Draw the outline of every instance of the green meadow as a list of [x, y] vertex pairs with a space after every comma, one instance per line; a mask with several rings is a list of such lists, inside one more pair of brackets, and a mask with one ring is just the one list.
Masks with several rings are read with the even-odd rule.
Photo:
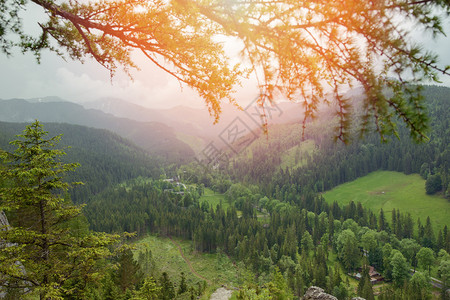
[[391, 221], [391, 213], [394, 208], [404, 213], [409, 212], [415, 222], [420, 217], [422, 224], [425, 223], [427, 216], [430, 216], [433, 225], [436, 230], [441, 229], [445, 225], [450, 226], [450, 202], [442, 197], [442, 195], [434, 195], [430, 196], [425, 193], [425, 180], [417, 174], [406, 175], [402, 173], [389, 171], [376, 171], [366, 176], [341, 185], [323, 194], [323, 196], [328, 203], [336, 201], [341, 205], [354, 201], [355, 203], [360, 202], [366, 208], [378, 213], [382, 207], [386, 215], [387, 220]]
[[215, 193], [215, 192], [208, 188], [204, 188], [204, 194], [200, 197], [199, 202], [200, 204], [204, 202], [208, 202], [211, 207], [215, 210], [217, 206], [217, 205], [221, 204], [224, 210], [226, 211], [229, 206], [230, 206], [228, 201], [226, 199], [224, 194]]
[[150, 235], [137, 241], [133, 244], [135, 249], [134, 254], [136, 258], [139, 252], [150, 249], [153, 257], [156, 263], [156, 267], [160, 273], [167, 272], [171, 280], [178, 286], [181, 272], [185, 272], [186, 280], [189, 286], [193, 285], [195, 286], [200, 282], [207, 281], [208, 288], [204, 296], [208, 296], [218, 287], [224, 285], [230, 287], [238, 285], [239, 269], [225, 254], [219, 253], [210, 254], [208, 253], [199, 253], [193, 250], [191, 241], [184, 240], [177, 238], [160, 237], [155, 235]]

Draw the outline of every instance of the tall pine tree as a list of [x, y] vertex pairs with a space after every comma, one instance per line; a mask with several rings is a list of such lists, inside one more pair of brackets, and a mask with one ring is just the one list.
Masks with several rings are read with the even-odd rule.
[[18, 148], [13, 153], [1, 152], [1, 158], [6, 165], [0, 171], [0, 177], [4, 182], [4, 186], [0, 188], [0, 209], [7, 212], [11, 219], [11, 227], [7, 230], [0, 231], [0, 240], [6, 242], [8, 246], [0, 248], [0, 286], [34, 293], [42, 299], [61, 299], [70, 295], [82, 297], [89, 284], [95, 284], [101, 275], [97, 261], [112, 254], [107, 247], [117, 241], [119, 237], [114, 235], [81, 233], [77, 230], [72, 230], [70, 223], [81, 215], [82, 207], [72, 205], [64, 196], [70, 185], [63, 181], [64, 174], [77, 168], [77, 164], [63, 164], [59, 159], [65, 152], [54, 148], [62, 136], [48, 137], [41, 123], [36, 121], [24, 130], [17, 140], [10, 143]]

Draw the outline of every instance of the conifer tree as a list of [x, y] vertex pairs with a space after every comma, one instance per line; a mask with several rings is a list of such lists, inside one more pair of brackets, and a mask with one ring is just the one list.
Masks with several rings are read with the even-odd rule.
[[366, 258], [364, 258], [364, 262], [362, 268], [361, 276], [360, 280], [358, 284], [358, 290], [357, 288], [358, 295], [366, 299], [367, 300], [373, 300], [374, 298], [372, 287], [372, 285], [370, 281], [369, 268], [368, 262]]
[[167, 273], [165, 272], [163, 272], [161, 276], [159, 281], [159, 285], [161, 293], [161, 299], [165, 299], [169, 300], [174, 298], [175, 296], [175, 291], [174, 286]]
[[157, 285], [153, 277], [148, 277], [147, 279], [146, 277], [142, 286], [139, 290], [134, 292], [134, 296], [130, 299], [135, 300], [156, 300], [161, 299], [161, 287]]
[[378, 227], [379, 231], [387, 230], [387, 225], [383, 209], [381, 207], [380, 211], [379, 222]]
[[179, 288], [177, 293], [180, 294], [182, 294], [186, 292], [187, 291], [187, 287], [186, 280], [184, 272], [181, 272], [181, 279]]
[[426, 222], [426, 226], [425, 224], [423, 234], [422, 241], [422, 245], [425, 247], [431, 248], [433, 249], [435, 245], [435, 237], [433, 229], [431, 223], [430, 217], [428, 215]]
[[13, 152], [2, 152], [1, 157], [6, 166], [0, 170], [0, 177], [5, 184], [0, 190], [0, 209], [8, 213], [14, 221], [8, 229], [0, 231], [0, 240], [4, 242], [0, 248], [0, 286], [11, 287], [32, 292], [42, 299], [61, 299], [70, 295], [82, 296], [90, 284], [95, 284], [101, 276], [98, 261], [112, 254], [108, 246], [119, 240], [119, 236], [100, 233], [91, 233], [81, 234], [70, 227], [70, 221], [80, 216], [82, 207], [72, 205], [69, 200], [63, 197], [70, 185], [63, 180], [64, 174], [77, 168], [77, 164], [63, 164], [59, 159], [65, 152], [54, 148], [62, 136], [47, 138], [47, 133], [40, 122], [36, 121], [24, 129], [18, 140], [10, 143], [18, 148]]
[[119, 267], [117, 273], [117, 282], [123, 293], [128, 289], [133, 289], [136, 284], [140, 282], [143, 276], [140, 266], [133, 258], [133, 252], [129, 249], [124, 250], [119, 256]]

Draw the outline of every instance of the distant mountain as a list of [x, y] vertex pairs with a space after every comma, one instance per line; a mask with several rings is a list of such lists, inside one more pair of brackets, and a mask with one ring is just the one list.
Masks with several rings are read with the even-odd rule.
[[102, 98], [95, 101], [87, 102], [82, 104], [85, 108], [90, 109], [95, 109], [100, 110], [106, 113], [111, 114], [118, 117], [126, 118], [142, 122], [158, 122], [165, 123], [170, 121], [170, 119], [163, 115], [160, 111], [153, 109], [146, 108], [142, 106], [134, 104], [118, 98]]
[[236, 124], [236, 118], [239, 118], [238, 122], [246, 127], [250, 130], [257, 132], [262, 123], [259, 114], [266, 113], [268, 124], [293, 123], [299, 123], [303, 117], [303, 108], [299, 103], [284, 102], [272, 107], [268, 106], [264, 112], [255, 103], [242, 107], [243, 111], [231, 104], [223, 104], [219, 122], [214, 125], [214, 118], [211, 116], [206, 108], [201, 109], [179, 106], [168, 109], [152, 109], [137, 105], [118, 98], [103, 98], [95, 101], [82, 104], [85, 108], [97, 109], [110, 114], [143, 122], [160, 122], [172, 127], [176, 133], [177, 137], [187, 143], [198, 153], [203, 150], [205, 146], [211, 142], [216, 143], [218, 147], [226, 147], [223, 141], [223, 135], [228, 129]]
[[[191, 159], [194, 154], [193, 150], [185, 143], [177, 138], [176, 134], [172, 128], [164, 124], [156, 122], [141, 122], [124, 118], [119, 118], [101, 111], [93, 109], [86, 109], [82, 106], [71, 102], [54, 101], [37, 101], [33, 98], [31, 101], [20, 99], [0, 100], [0, 121], [11, 122], [31, 122], [36, 119], [42, 122], [52, 122], [73, 124], [109, 130], [131, 140], [137, 145], [141, 147], [151, 154], [160, 156], [170, 162], [182, 163]], [[58, 99], [49, 98], [53, 100]]]
[[[109, 186], [140, 176], [158, 178], [160, 174], [161, 162], [154, 157], [149, 156], [146, 152], [129, 141], [109, 131], [76, 125], [53, 123], [44, 123], [44, 130], [49, 131], [49, 137], [64, 134], [57, 148], [71, 147], [65, 150], [67, 155], [62, 158], [64, 162], [78, 162], [81, 166], [76, 171], [67, 173], [66, 181], [82, 181], [84, 185], [76, 187], [70, 191], [73, 201], [77, 203], [89, 202], [90, 197], [99, 193]], [[16, 139], [16, 135], [21, 133], [29, 123], [12, 123], [0, 122], [0, 148], [10, 151], [16, 149], [8, 143]]]
[[43, 103], [60, 102], [70, 102], [66, 100], [56, 96], [45, 96], [47, 97], [37, 98], [33, 98], [27, 99], [28, 102], [35, 103]]

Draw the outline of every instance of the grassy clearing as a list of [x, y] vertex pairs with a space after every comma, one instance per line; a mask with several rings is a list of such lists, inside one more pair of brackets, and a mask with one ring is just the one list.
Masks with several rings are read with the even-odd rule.
[[[144, 251], [147, 248], [151, 250], [159, 272], [167, 272], [171, 279], [178, 285], [180, 278], [180, 273], [184, 272], [186, 276], [186, 280], [189, 286], [195, 285], [199, 282], [203, 282], [203, 278], [208, 280], [208, 286], [207, 295], [213, 292], [218, 287], [222, 285], [231, 286], [238, 286], [238, 271], [231, 260], [225, 255], [216, 253], [214, 254], [205, 254], [192, 251], [192, 242], [175, 238], [174, 237], [172, 242], [169, 238], [150, 235], [134, 243], [135, 249], [134, 253], [136, 257], [140, 251]], [[180, 246], [184, 256], [196, 273], [192, 272], [188, 264], [182, 256], [179, 250], [178, 245]]]
[[326, 201], [330, 203], [337, 201], [340, 205], [349, 203], [350, 201], [361, 202], [364, 207], [378, 213], [382, 207], [389, 222], [390, 221], [392, 209], [399, 209], [403, 213], [409, 212], [415, 222], [420, 217], [422, 224], [425, 223], [427, 216], [430, 216], [433, 225], [436, 230], [441, 229], [445, 225], [450, 226], [450, 202], [438, 195], [429, 196], [425, 192], [425, 181], [417, 174], [406, 175], [398, 172], [384, 171], [377, 171], [351, 182], [343, 184], [323, 194]]
[[225, 212], [230, 205], [226, 198], [225, 199], [225, 194], [220, 194], [216, 193], [210, 189], [209, 188], [205, 188], [204, 190], [204, 194], [200, 197], [199, 202], [200, 204], [206, 201], [207, 202], [215, 209], [216, 209], [217, 205], [221, 204]]

